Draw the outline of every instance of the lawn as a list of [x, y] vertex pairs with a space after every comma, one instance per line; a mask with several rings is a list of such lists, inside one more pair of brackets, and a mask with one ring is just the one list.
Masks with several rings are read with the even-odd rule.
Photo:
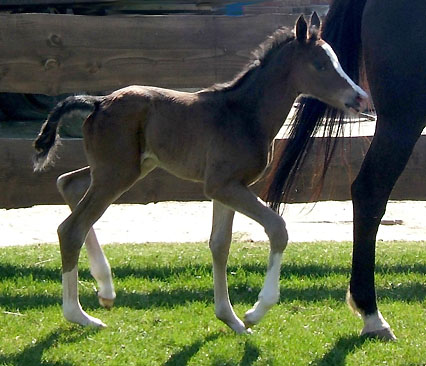
[[[344, 302], [350, 271], [351, 243], [321, 243], [290, 244], [285, 252], [282, 270], [280, 301], [255, 328], [252, 335], [236, 335], [214, 317], [210, 251], [207, 244], [172, 244], [108, 245], [104, 247], [113, 269], [117, 295], [115, 307], [110, 311], [100, 308], [93, 292], [94, 282], [90, 276], [84, 251], [80, 263], [80, 298], [84, 309], [104, 321], [109, 327], [101, 330], [80, 327], [66, 322], [61, 315], [61, 273], [58, 247], [54, 245], [0, 248], [0, 365], [37, 366], [41, 365], [78, 366], [100, 365], [195, 366], [260, 366], [315, 365], [320, 366], [367, 365], [388, 365], [417, 366], [426, 365], [426, 243], [400, 242], [378, 242], [376, 280], [381, 311], [398, 337], [398, 342], [388, 343], [362, 338], [358, 334], [362, 326], [360, 319], [351, 314]], [[268, 251], [267, 243], [233, 243], [228, 270], [231, 301], [240, 317], [255, 302], [263, 281]]]

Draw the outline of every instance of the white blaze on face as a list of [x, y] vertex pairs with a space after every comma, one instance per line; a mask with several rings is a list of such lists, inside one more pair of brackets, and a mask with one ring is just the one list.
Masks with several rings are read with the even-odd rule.
[[367, 93], [358, 86], [353, 81], [345, 72], [342, 68], [337, 57], [337, 56], [334, 51], [328, 43], [324, 42], [321, 46], [329, 57], [331, 61], [332, 64], [339, 75], [348, 82], [348, 83], [355, 91], [359, 93], [361, 97], [367, 98], [368, 97]]

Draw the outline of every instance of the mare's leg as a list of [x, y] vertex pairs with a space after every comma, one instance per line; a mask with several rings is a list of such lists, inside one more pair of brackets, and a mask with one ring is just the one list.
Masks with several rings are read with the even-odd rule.
[[229, 252], [232, 236], [232, 227], [235, 210], [234, 211], [214, 200], [213, 203], [213, 222], [211, 235], [209, 244], [212, 255], [213, 261], [214, 291], [215, 312], [216, 316], [231, 328], [238, 333], [242, 333], [247, 332], [244, 324], [236, 315], [230, 302], [228, 291], [226, 270]]
[[399, 116], [394, 116], [395, 120], [385, 119], [379, 115], [376, 132], [369, 150], [358, 175], [352, 186], [352, 193], [354, 216], [354, 234], [352, 272], [349, 291], [347, 298], [349, 305], [362, 316], [364, 323], [362, 334], [392, 341], [395, 337], [388, 324], [383, 317], [377, 307], [374, 279], [375, 259], [375, 250], [376, 236], [381, 219], [385, 213], [386, 205], [393, 187], [405, 166], [422, 129], [414, 120], [406, 120], [413, 125], [407, 125], [401, 121], [397, 120]]
[[[111, 269], [108, 261], [98, 241], [94, 229], [90, 228], [85, 240], [90, 266], [90, 272], [97, 282], [98, 286], [98, 297], [100, 305], [108, 309], [112, 307], [116, 296], [112, 279]], [[65, 201], [70, 207], [73, 210], [89, 188], [91, 179], [89, 166], [88, 167], [61, 175], [57, 181], [57, 185], [58, 189]]]
[[[426, 86], [424, 82], [426, 50], [423, 36], [424, 23], [422, 17], [412, 17], [413, 9], [423, 7], [422, 1], [414, 1], [410, 8], [406, 7], [403, 2], [397, 1], [385, 2], [378, 0], [367, 1], [364, 11], [362, 23], [362, 44], [365, 68], [373, 100], [378, 116], [375, 135], [357, 178], [352, 187], [352, 196], [354, 208], [354, 236], [353, 263], [348, 301], [363, 316], [364, 324], [362, 334], [379, 337], [386, 340], [396, 339], [388, 324], [381, 315], [377, 307], [374, 280], [376, 234], [392, 189], [405, 166], [416, 142], [425, 124], [426, 108], [424, 101]], [[395, 38], [390, 42], [386, 42], [390, 33], [404, 35]], [[411, 22], [402, 23], [398, 20], [411, 17]]]
[[246, 312], [244, 320], [246, 328], [258, 323], [272, 306], [278, 302], [279, 298], [279, 281], [281, 261], [282, 255], [288, 241], [288, 237], [285, 223], [282, 217], [267, 207], [245, 186], [237, 182], [232, 182], [222, 186], [216, 179], [215, 185], [207, 180], [205, 191], [208, 196], [241, 213], [256, 221], [263, 226], [270, 241], [270, 252], [268, 268], [264, 284], [262, 289], [259, 294], [258, 300], [252, 309]]

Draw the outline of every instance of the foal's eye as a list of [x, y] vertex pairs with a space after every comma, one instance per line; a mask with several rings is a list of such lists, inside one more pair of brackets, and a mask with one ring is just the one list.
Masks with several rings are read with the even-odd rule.
[[314, 60], [313, 65], [317, 71], [325, 71], [327, 68], [325, 64], [319, 62], [315, 62]]

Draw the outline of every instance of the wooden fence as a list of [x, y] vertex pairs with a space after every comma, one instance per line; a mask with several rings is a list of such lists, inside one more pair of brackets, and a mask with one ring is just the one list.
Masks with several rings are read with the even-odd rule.
[[139, 16], [133, 17], [111, 16], [84, 16], [41, 14], [0, 14], [0, 92], [37, 93], [52, 95], [79, 91], [96, 92], [113, 89], [133, 84], [150, 85], [171, 88], [200, 88], [231, 79], [248, 61], [251, 51], [279, 26], [293, 26], [296, 16], [283, 14], [265, 14], [239, 17], [182, 15], [166, 16]]
[[[17, 139], [0, 139], [0, 208], [7, 208], [25, 207], [40, 204], [62, 204], [63, 201], [55, 186], [56, 179], [60, 174], [85, 166], [85, 159], [82, 140], [76, 139], [63, 140], [58, 152], [58, 159], [54, 167], [44, 172], [33, 173], [31, 158], [33, 152], [31, 140]], [[350, 185], [358, 171], [364, 154], [368, 148], [370, 141], [364, 136], [354, 138], [341, 138], [335, 155], [331, 163], [320, 200], [350, 200]], [[201, 185], [179, 179], [158, 168], [121, 197], [117, 202], [124, 203], [143, 203], [174, 200], [182, 201], [201, 200], [206, 200]], [[405, 171], [400, 178], [390, 198], [397, 200], [406, 199], [425, 199], [426, 168], [424, 169], [426, 158], [426, 136], [422, 136], [419, 141]], [[291, 194], [289, 202], [307, 202], [311, 199], [315, 186], [315, 178], [318, 174], [319, 160], [321, 156], [322, 138], [317, 138], [314, 143], [312, 152]], [[265, 182], [261, 181], [254, 187], [259, 193], [262, 189]], [[277, 140], [279, 145], [284, 140]]]
[[[105, 17], [45, 14], [0, 14], [0, 92], [56, 94], [81, 91], [94, 92], [114, 89], [131, 84], [152, 85], [173, 88], [199, 88], [231, 79], [248, 60], [251, 51], [269, 34], [282, 25], [292, 26], [297, 15], [277, 14], [265, 14], [237, 17], [207, 15], [137, 16], [109, 16]], [[47, 172], [34, 174], [31, 167], [32, 141], [28, 139], [16, 139], [0, 138], [0, 208], [28, 207], [37, 204], [60, 204], [62, 200], [55, 187], [56, 178], [62, 173], [85, 166], [85, 160], [81, 140], [64, 140], [56, 166]], [[350, 200], [350, 185], [358, 170], [369, 143], [368, 137], [340, 139], [338, 151], [331, 165], [321, 200]], [[158, 169], [121, 197], [119, 202], [143, 203], [170, 200], [205, 200], [201, 185], [180, 180]], [[406, 169], [393, 192], [392, 199], [425, 199], [426, 161], [426, 137], [422, 136]], [[290, 202], [305, 202], [311, 199], [321, 146], [321, 139], [316, 139], [311, 157], [306, 165], [291, 197]], [[255, 188], [259, 191], [264, 183], [260, 182]]]

